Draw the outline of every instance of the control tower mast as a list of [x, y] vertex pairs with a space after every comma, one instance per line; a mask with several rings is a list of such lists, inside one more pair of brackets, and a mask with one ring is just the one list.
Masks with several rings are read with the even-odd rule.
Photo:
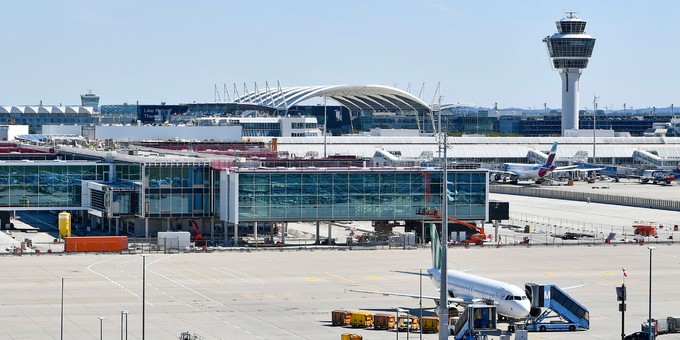
[[588, 61], [592, 54], [593, 48], [596, 40], [585, 32], [586, 21], [579, 19], [575, 16], [576, 12], [566, 12], [567, 17], [556, 22], [558, 32], [543, 39], [547, 46], [554, 67], [560, 70], [562, 81], [562, 135], [564, 135], [566, 130], [575, 129], [579, 129], [579, 79], [583, 70], [587, 67]]

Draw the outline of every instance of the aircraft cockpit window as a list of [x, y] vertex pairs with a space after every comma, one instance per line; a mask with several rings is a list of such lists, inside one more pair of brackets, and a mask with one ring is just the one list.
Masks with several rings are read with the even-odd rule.
[[505, 300], [512, 300], [512, 296], [505, 296]]
[[522, 300], [521, 296], [514, 296], [514, 300]]

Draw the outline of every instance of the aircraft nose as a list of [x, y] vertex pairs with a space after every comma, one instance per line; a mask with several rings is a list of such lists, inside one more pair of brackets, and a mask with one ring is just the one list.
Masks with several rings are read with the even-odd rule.
[[530, 302], [526, 300], [520, 302], [518, 308], [518, 313], [521, 313], [522, 315], [521, 317], [523, 318], [528, 316], [530, 312], [531, 308]]

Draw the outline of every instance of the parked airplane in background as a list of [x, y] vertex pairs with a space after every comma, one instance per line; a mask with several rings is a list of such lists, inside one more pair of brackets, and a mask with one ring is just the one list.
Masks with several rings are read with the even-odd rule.
[[654, 184], [669, 184], [677, 178], [673, 171], [665, 170], [644, 170], [640, 178], [640, 183], [648, 183], [650, 182]]
[[[540, 308], [531, 309], [531, 304], [524, 290], [517, 286], [503, 282], [454, 270], [446, 270], [449, 300], [447, 304], [465, 305], [476, 303], [483, 303], [496, 305], [498, 314], [512, 320], [525, 320], [529, 315], [537, 316], [541, 313]], [[430, 225], [432, 238], [431, 245], [433, 265], [428, 271], [428, 275], [438, 289], [440, 287], [441, 273], [441, 247], [436, 226]], [[354, 292], [367, 293], [429, 299], [439, 303], [441, 297], [402, 293], [359, 290], [349, 290]]]
[[505, 181], [509, 179], [510, 181], [515, 183], [519, 180], [534, 180], [538, 183], [542, 182], [546, 176], [548, 176], [552, 173], [559, 172], [576, 171], [585, 172], [598, 170], [601, 168], [583, 168], [577, 165], [558, 167], [553, 164], [556, 156], [557, 142], [554, 142], [545, 164], [504, 163], [499, 170], [490, 170], [492, 178], [497, 181]]

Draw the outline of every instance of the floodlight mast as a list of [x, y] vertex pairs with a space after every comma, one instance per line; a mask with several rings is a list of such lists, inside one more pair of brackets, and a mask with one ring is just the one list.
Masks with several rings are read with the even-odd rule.
[[[443, 148], [442, 167], [443, 167], [441, 205], [442, 216], [441, 249], [440, 284], [440, 319], [439, 340], [447, 340], [449, 335], [448, 294], [447, 249], [448, 243], [448, 185], [447, 136], [447, 129], [443, 129], [440, 122], [439, 130], [440, 132], [440, 147]], [[441, 96], [440, 99], [440, 106], [439, 115], [441, 123]]]

